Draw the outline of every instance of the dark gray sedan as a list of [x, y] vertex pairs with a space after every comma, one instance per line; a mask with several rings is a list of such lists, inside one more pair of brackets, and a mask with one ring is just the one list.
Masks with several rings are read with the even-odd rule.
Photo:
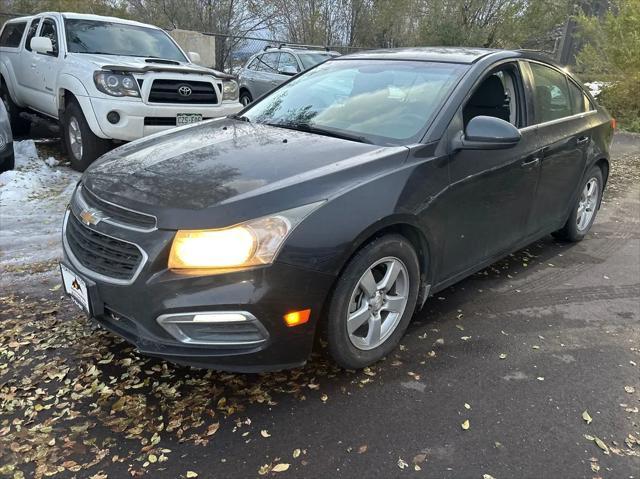
[[0, 102], [0, 173], [14, 168], [14, 161], [13, 138], [7, 111], [3, 102]]
[[394, 351], [414, 314], [433, 294], [547, 234], [572, 242], [586, 237], [596, 216], [609, 172], [609, 147], [613, 132], [613, 120], [570, 73], [543, 58], [527, 52], [477, 49], [428, 48], [368, 52], [335, 58], [297, 76], [232, 117], [202, 123], [133, 142], [106, 154], [85, 172], [64, 219], [62, 274], [66, 291], [98, 322], [135, 344], [141, 352], [191, 364], [246, 372], [298, 366], [307, 361], [316, 335], [323, 337], [335, 362], [347, 368], [363, 368]]

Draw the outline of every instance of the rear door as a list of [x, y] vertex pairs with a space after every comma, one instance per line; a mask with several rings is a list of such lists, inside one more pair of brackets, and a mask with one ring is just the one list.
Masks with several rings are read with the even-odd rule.
[[588, 101], [579, 87], [560, 70], [542, 63], [528, 61], [528, 65], [533, 97], [534, 120], [536, 127], [538, 147], [542, 150], [540, 176], [528, 226], [531, 235], [542, 234], [560, 228], [565, 222], [574, 199], [586, 165], [586, 152], [591, 140], [590, 124], [593, 119]]
[[282, 78], [283, 76], [278, 73], [278, 67], [280, 52], [267, 52], [258, 57], [258, 63], [256, 69], [256, 80], [254, 83], [254, 88], [258, 97], [261, 96], [270, 91], [282, 82]]

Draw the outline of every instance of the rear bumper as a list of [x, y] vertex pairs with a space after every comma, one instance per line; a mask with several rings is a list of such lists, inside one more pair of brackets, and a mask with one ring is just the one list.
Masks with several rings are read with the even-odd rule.
[[[171, 119], [175, 120], [178, 113], [184, 113], [201, 114], [205, 118], [218, 118], [234, 114], [243, 108], [239, 102], [225, 102], [215, 105], [166, 105], [158, 104], [150, 105], [140, 100], [124, 99], [126, 100], [113, 99], [91, 98], [91, 106], [102, 134], [98, 136], [119, 140], [132, 141], [159, 132], [174, 128], [176, 124], [152, 124], [160, 122], [165, 123]], [[120, 121], [116, 124], [110, 123], [107, 119], [107, 114], [112, 111], [116, 111], [120, 116]], [[145, 122], [145, 118], [153, 119]]]

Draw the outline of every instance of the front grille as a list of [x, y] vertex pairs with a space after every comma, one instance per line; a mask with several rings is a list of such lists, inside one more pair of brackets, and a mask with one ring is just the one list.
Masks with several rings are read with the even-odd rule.
[[[218, 102], [216, 91], [213, 84], [208, 82], [194, 81], [188, 81], [161, 79], [156, 79], [152, 83], [148, 99], [149, 103], [167, 103], [190, 104], [217, 104]], [[185, 96], [179, 93], [181, 87], [185, 87], [185, 91], [190, 91], [190, 94]]]
[[119, 280], [131, 280], [143, 260], [143, 256], [140, 250], [134, 245], [102, 234], [86, 227], [73, 214], [69, 214], [65, 232], [68, 245], [75, 258], [88, 270]]
[[[156, 218], [153, 216], [129, 210], [107, 202], [101, 199], [82, 186], [80, 186], [78, 192], [80, 202], [84, 202], [88, 207], [96, 209], [103, 213], [106, 218], [114, 222], [127, 226], [144, 229], [152, 229], [156, 227]], [[76, 205], [82, 210], [84, 205]]]

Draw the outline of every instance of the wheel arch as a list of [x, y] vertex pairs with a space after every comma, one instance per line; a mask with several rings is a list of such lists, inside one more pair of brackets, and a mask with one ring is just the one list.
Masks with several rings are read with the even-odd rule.
[[59, 78], [57, 97], [58, 109], [58, 118], [62, 123], [62, 116], [71, 99], [75, 100], [78, 104], [92, 132], [97, 136], [104, 139], [110, 138], [102, 132], [97, 119], [90, 98], [86, 89], [79, 79], [69, 74], [62, 74]]

